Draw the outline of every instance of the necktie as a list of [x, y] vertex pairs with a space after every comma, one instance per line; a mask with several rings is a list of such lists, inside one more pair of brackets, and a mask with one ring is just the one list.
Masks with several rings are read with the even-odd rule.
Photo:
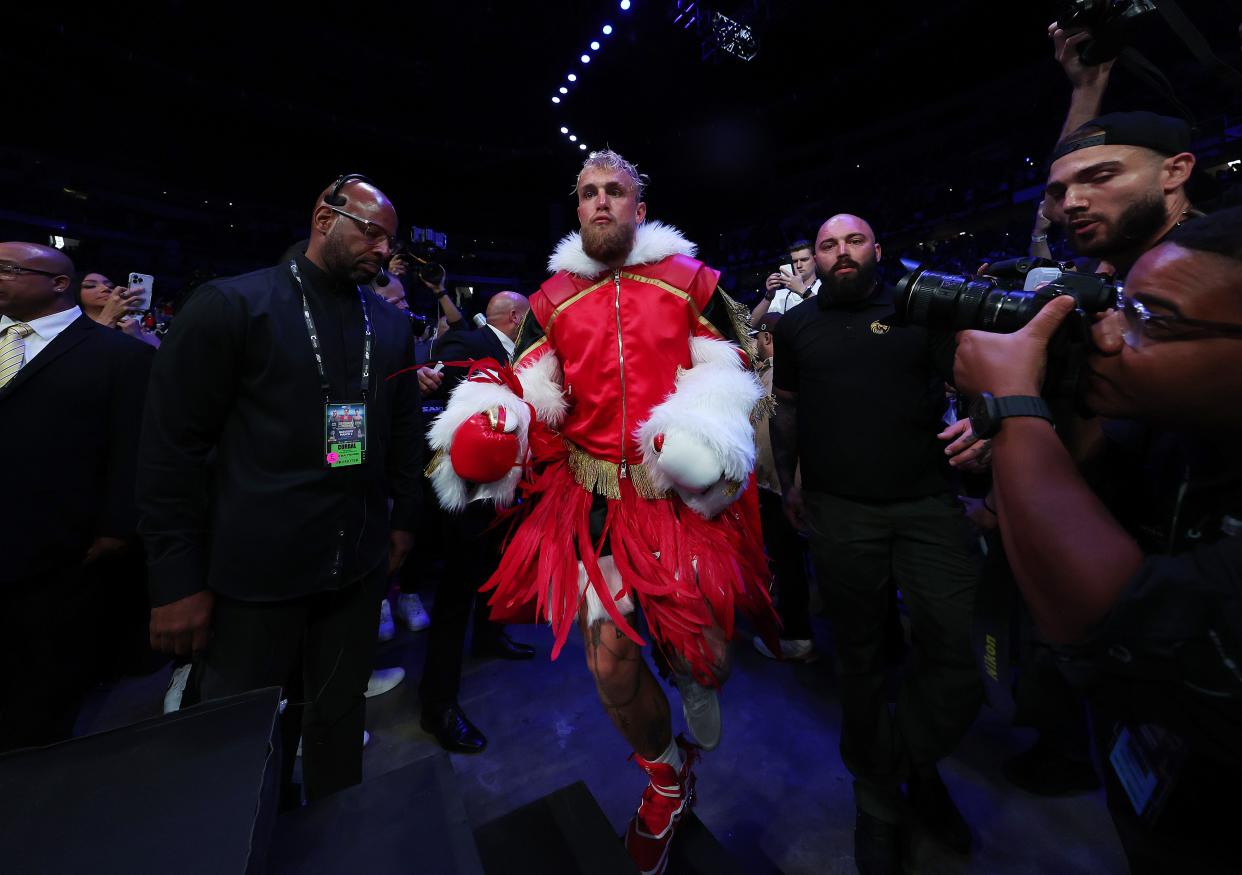
[[25, 358], [25, 337], [33, 333], [33, 329], [29, 325], [19, 322], [13, 322], [0, 335], [0, 388], [5, 387], [13, 378], [24, 364]]

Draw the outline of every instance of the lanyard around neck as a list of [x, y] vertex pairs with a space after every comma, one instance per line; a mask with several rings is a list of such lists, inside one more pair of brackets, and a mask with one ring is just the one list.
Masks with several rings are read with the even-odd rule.
[[[303, 281], [295, 261], [291, 259], [289, 266], [292, 274], [297, 283], [301, 294], [303, 315], [311, 342], [325, 402], [330, 401], [331, 393], [330, 386], [323, 361], [322, 351], [314, 321], [310, 311]], [[364, 321], [364, 336], [361, 387], [362, 400], [366, 402], [368, 393], [373, 333], [368, 301], [362, 289], [358, 286], [357, 290], [361, 302]]]

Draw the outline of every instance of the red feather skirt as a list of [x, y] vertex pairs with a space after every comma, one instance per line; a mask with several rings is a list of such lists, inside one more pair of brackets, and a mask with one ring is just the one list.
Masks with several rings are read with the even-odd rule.
[[[490, 592], [491, 617], [498, 622], [528, 622], [531, 615], [550, 621], [555, 637], [552, 659], [558, 656], [576, 622], [584, 596], [579, 587], [579, 561], [613, 623], [640, 646], [643, 639], [617, 608], [616, 601], [629, 594], [641, 607], [654, 642], [666, 655], [681, 654], [699, 682], [714, 687], [713, 656], [703, 630], [717, 626], [729, 640], [734, 636], [735, 610], [750, 618], [774, 651], [779, 653], [779, 623], [769, 596], [770, 575], [764, 552], [754, 476], [740, 497], [717, 517], [708, 521], [676, 498], [649, 499], [638, 496], [627, 478], [620, 481], [621, 499], [608, 501], [603, 533], [593, 542], [589, 522], [594, 495], [576, 482], [565, 460], [559, 459], [547, 465], [534, 482], [524, 484], [525, 500], [502, 516], [497, 524], [511, 527], [498, 568], [481, 590]], [[606, 539], [622, 583], [621, 592], [614, 597], [599, 566], [600, 548]]]

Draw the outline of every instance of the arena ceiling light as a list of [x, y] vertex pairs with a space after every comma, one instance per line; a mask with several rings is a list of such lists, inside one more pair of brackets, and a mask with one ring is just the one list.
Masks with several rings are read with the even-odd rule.
[[[580, 73], [570, 72], [566, 76], [564, 81], [555, 87], [555, 93], [550, 97], [553, 104], [559, 105], [568, 100], [570, 86], [578, 82]], [[602, 41], [599, 37], [588, 41], [588, 50], [579, 55], [578, 61], [584, 66], [590, 64], [593, 57], [591, 53], [602, 51]], [[601, 27], [600, 32], [604, 38], [614, 34], [616, 27], [610, 23], [604, 23]], [[561, 134], [567, 136], [571, 143], [577, 143], [577, 136], [571, 133], [568, 126], [561, 125], [559, 129]], [[631, 0], [621, 0], [620, 5], [621, 11], [628, 11], [631, 7]], [[578, 143], [579, 149], [584, 151], [588, 148], [585, 143]]]

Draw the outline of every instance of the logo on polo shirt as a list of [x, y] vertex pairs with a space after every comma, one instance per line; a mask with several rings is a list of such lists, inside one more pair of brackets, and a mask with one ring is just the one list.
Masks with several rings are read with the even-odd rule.
[[871, 332], [877, 335], [883, 335], [888, 333], [891, 327], [877, 319], [870, 324], [870, 328]]

